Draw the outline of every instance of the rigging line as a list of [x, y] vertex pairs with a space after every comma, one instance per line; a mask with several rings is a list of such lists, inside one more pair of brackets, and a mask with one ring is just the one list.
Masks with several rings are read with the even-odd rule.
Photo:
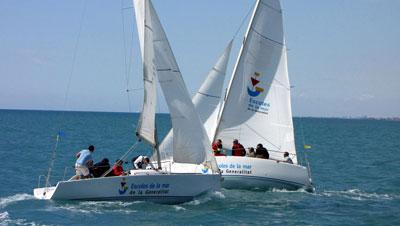
[[234, 34], [233, 38], [234, 40], [237, 36], [239, 32], [245, 23], [250, 14], [253, 10], [253, 7], [250, 7], [250, 8], [242, 20], [241, 23], [238, 28]]
[[[131, 44], [130, 46], [128, 62], [128, 78], [129, 80], [129, 75], [133, 74], [132, 67], [133, 61], [134, 63], [133, 54], [133, 49], [134, 51], [133, 45], [135, 38], [134, 40], [135, 36], [134, 33], [134, 29], [131, 29], [131, 37], [130, 44]], [[133, 28], [134, 21], [133, 20], [130, 27]], [[128, 18], [134, 19], [133, 18], [133, 17], [134, 16]]]
[[124, 63], [125, 77], [126, 85], [126, 89], [128, 104], [128, 109], [130, 113], [131, 111], [131, 104], [129, 92], [129, 75], [127, 59], [126, 48], [125, 28], [124, 13], [124, 9], [123, 0], [121, 0], [121, 15], [122, 23], [123, 41], [123, 45]]
[[[140, 140], [138, 141], [137, 141], [122, 155], [119, 159], [123, 161], [124, 161], [128, 154], [133, 151], [136, 147], [137, 146], [140, 144]], [[103, 177], [104, 177], [110, 173], [113, 169], [113, 167], [110, 167], [110, 169], [106, 171], [103, 175], [100, 176]]]
[[280, 147], [274, 144], [264, 137], [262, 135], [252, 128], [246, 123], [243, 124], [245, 125], [252, 131], [261, 138], [265, 140], [265, 141], [269, 143], [273, 146], [279, 150], [281, 149]]
[[64, 98], [61, 116], [60, 121], [60, 125], [56, 140], [56, 143], [52, 153], [52, 156], [49, 164], [48, 173], [46, 179], [46, 188], [49, 184], [49, 183], [52, 171], [56, 157], [57, 150], [60, 139], [60, 136], [62, 128], [64, 127], [63, 122], [64, 117], [67, 106], [67, 104], [69, 93], [71, 83], [76, 63], [77, 53], [80, 40], [80, 38], [83, 26], [83, 21], [85, 17], [87, 8], [87, 0], [84, 1], [83, 9], [81, 14], [79, 28], [74, 48], [71, 69], [69, 74], [68, 81]]

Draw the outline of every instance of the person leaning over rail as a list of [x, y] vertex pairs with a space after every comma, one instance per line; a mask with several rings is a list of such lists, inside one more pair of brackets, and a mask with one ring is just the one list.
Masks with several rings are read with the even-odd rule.
[[95, 178], [100, 177], [110, 169], [110, 166], [109, 161], [106, 157], [99, 162], [95, 164], [91, 167], [90, 168], [90, 172]]
[[76, 175], [71, 178], [73, 180], [85, 179], [90, 177], [90, 173], [89, 168], [92, 164], [93, 166], [92, 154], [95, 150], [95, 146], [91, 145], [86, 149], [82, 150], [76, 154], [77, 159], [75, 165]]

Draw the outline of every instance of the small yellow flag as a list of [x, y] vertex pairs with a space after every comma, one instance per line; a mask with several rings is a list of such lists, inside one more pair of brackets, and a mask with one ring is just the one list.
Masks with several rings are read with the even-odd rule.
[[311, 146], [309, 145], [304, 144], [304, 149], [311, 149]]

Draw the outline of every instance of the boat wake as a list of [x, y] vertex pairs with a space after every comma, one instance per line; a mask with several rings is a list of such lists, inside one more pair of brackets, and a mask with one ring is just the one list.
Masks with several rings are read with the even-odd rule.
[[208, 202], [215, 198], [218, 199], [225, 199], [225, 195], [221, 192], [217, 191], [213, 192], [211, 192], [197, 198], [189, 202], [185, 203], [185, 205], [193, 205], [195, 206], [203, 204]]
[[0, 226], [17, 225], [29, 225], [31, 226], [42, 225], [34, 222], [28, 222], [27, 220], [23, 219], [11, 219], [11, 218], [8, 212], [7, 211], [5, 212], [0, 212]]
[[187, 209], [183, 207], [178, 205], [175, 205], [173, 206], [176, 211], [184, 211]]
[[137, 212], [134, 208], [135, 205], [143, 203], [142, 201], [131, 202], [111, 201], [84, 201], [76, 203], [64, 204], [49, 207], [45, 210], [50, 212], [57, 211], [68, 211], [73, 213], [92, 214], [97, 214], [116, 213], [129, 214]]
[[311, 193], [307, 191], [303, 188], [300, 188], [296, 190], [292, 190], [282, 189], [274, 188], [270, 191], [268, 192], [283, 193]]
[[35, 199], [36, 198], [32, 195], [24, 193], [20, 194], [17, 194], [10, 196], [2, 198], [0, 198], [0, 208], [4, 208], [9, 205], [20, 201], [29, 200]]
[[393, 195], [386, 194], [370, 193], [364, 192], [358, 189], [347, 189], [349, 190], [339, 191], [324, 191], [316, 195], [320, 195], [328, 197], [339, 197], [346, 198], [354, 200], [362, 201], [371, 200], [377, 200], [379, 201], [384, 200], [388, 200], [399, 199], [400, 197]]

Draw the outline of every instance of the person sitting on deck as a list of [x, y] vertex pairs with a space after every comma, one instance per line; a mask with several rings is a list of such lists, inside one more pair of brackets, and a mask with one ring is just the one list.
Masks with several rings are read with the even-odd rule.
[[137, 156], [132, 159], [132, 162], [134, 169], [147, 169], [148, 165], [151, 169], [156, 170], [157, 170], [154, 166], [150, 161], [150, 159], [146, 156]]
[[91, 174], [92, 174], [94, 178], [100, 177], [111, 168], [110, 167], [109, 161], [106, 157], [99, 162], [93, 165], [90, 169]]
[[123, 162], [122, 160], [118, 159], [115, 163], [112, 169], [112, 171], [114, 176], [123, 176], [127, 174], [124, 171], [122, 166]]
[[256, 152], [256, 157], [259, 158], [269, 159], [269, 154], [267, 149], [261, 144], [261, 143], [257, 145]]
[[256, 157], [256, 155], [255, 151], [253, 147], [252, 147], [248, 148], [247, 158], [248, 157]]
[[76, 180], [88, 178], [90, 177], [90, 173], [89, 168], [93, 163], [92, 157], [91, 155], [94, 151], [95, 149], [93, 145], [90, 145], [88, 148], [81, 151], [76, 154], [77, 159], [75, 165], [76, 175], [71, 178], [72, 180]]
[[246, 154], [245, 148], [239, 143], [237, 139], [234, 139], [233, 141], [232, 152], [232, 156], [245, 156]]
[[288, 152], [284, 152], [284, 161], [282, 161], [290, 164], [293, 164], [293, 162], [291, 158], [289, 157], [289, 153]]
[[217, 141], [212, 144], [212, 149], [214, 153], [215, 156], [224, 156], [223, 150], [222, 141], [221, 139], [217, 139]]

